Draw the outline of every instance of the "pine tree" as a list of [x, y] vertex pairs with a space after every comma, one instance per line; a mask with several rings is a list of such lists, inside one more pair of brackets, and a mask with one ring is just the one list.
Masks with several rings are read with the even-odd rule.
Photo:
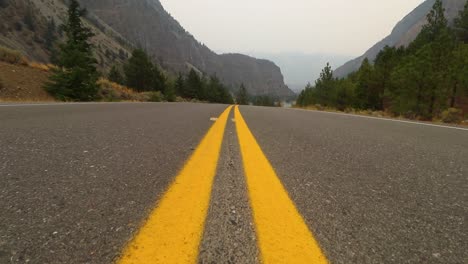
[[377, 56], [374, 64], [375, 76], [375, 90], [378, 102], [376, 102], [375, 108], [379, 110], [384, 110], [384, 99], [385, 95], [391, 88], [391, 74], [396, 65], [397, 65], [398, 53], [397, 49], [392, 47], [386, 46]]
[[132, 52], [132, 56], [124, 66], [125, 79], [127, 86], [139, 92], [148, 91], [154, 90], [154, 85], [155, 81], [154, 74], [154, 66], [149, 57], [144, 50], [140, 49], [136, 49]]
[[191, 69], [187, 77], [185, 85], [186, 85], [183, 96], [184, 98], [193, 99], [199, 99], [200, 91], [202, 88], [202, 81], [200, 77], [197, 72], [193, 69]]
[[428, 78], [432, 81], [428, 87], [430, 92], [428, 100], [429, 100], [429, 107], [427, 115], [427, 119], [431, 119], [440, 112], [447, 107], [447, 101], [450, 92], [447, 88], [447, 83], [450, 78], [450, 74], [447, 70], [450, 66], [453, 59], [453, 51], [455, 47], [455, 39], [453, 33], [448, 26], [448, 23], [444, 13], [445, 12], [441, 0], [437, 0], [428, 16], [427, 15], [428, 24], [422, 29], [430, 34], [429, 43], [422, 49], [427, 51], [421, 56], [426, 56], [429, 58], [431, 67], [431, 72]]
[[234, 104], [234, 102], [233, 98], [231, 94], [228, 90], [224, 85], [221, 85], [220, 88], [220, 93], [219, 91], [220, 99], [220, 103], [227, 104]]
[[164, 93], [165, 99], [169, 102], [175, 102], [176, 100], [176, 95], [175, 91], [174, 86], [170, 85], [166, 85], [164, 91], [163, 95]]
[[330, 106], [334, 103], [332, 102], [333, 86], [333, 80], [334, 82], [333, 76], [333, 72], [329, 63], [328, 62], [322, 71], [321, 71], [319, 79], [316, 80], [315, 85], [314, 93], [315, 95], [315, 99], [316, 103], [321, 104], [326, 106]]
[[361, 109], [375, 109], [380, 102], [377, 92], [373, 83], [374, 74], [374, 70], [367, 57], [363, 62], [357, 74], [356, 94], [356, 98], [355, 107]]
[[184, 97], [185, 93], [185, 87], [186, 87], [184, 78], [182, 74], [180, 72], [175, 82], [175, 86], [174, 86], [176, 94], [182, 97]]
[[111, 81], [118, 84], [123, 85], [125, 81], [123, 76], [120, 70], [117, 66], [113, 65], [110, 71], [109, 70], [108, 79]]
[[443, 31], [447, 29], [448, 25], [448, 21], [445, 17], [443, 4], [441, 0], [436, 0], [436, 1], [432, 8], [427, 16], [427, 24], [423, 26], [422, 30], [418, 37], [420, 38], [424, 38], [426, 43], [434, 41]]
[[157, 91], [164, 92], [166, 88], [166, 78], [162, 71], [161, 71], [157, 65], [153, 65], [152, 76], [152, 91]]
[[207, 100], [210, 102], [215, 103], [230, 104], [234, 104], [233, 99], [227, 88], [226, 88], [216, 76], [212, 76], [207, 84], [206, 83], [207, 88], [206, 93], [207, 91]]
[[96, 60], [93, 56], [92, 51], [92, 46], [89, 42], [89, 39], [94, 36], [91, 30], [82, 23], [81, 17], [85, 15], [86, 11], [80, 8], [79, 3], [75, 0], [71, 0], [68, 11], [68, 19], [62, 27], [66, 35], [66, 43], [60, 44], [57, 62], [58, 68], [54, 71], [50, 78], [50, 82], [46, 84], [46, 90], [61, 100], [90, 101], [97, 99], [99, 87], [97, 81], [99, 75], [96, 69]]
[[236, 100], [237, 104], [242, 105], [248, 105], [249, 103], [249, 96], [246, 88], [243, 83], [241, 85], [238, 92]]
[[449, 106], [452, 108], [456, 107], [456, 98], [461, 97], [468, 95], [468, 44], [461, 42], [456, 46], [453, 52], [453, 59], [451, 63], [449, 68], [447, 69], [450, 75], [449, 78], [449, 87], [451, 87], [451, 90], [449, 90], [449, 95], [450, 101]]
[[455, 28], [455, 32], [456, 30], [458, 40], [466, 44], [468, 44], [468, 1], [467, 1], [462, 11], [460, 11], [459, 17], [455, 19], [455, 24], [454, 22]]
[[218, 103], [222, 103], [222, 97], [221, 99], [222, 93], [222, 85], [219, 80], [216, 76], [212, 76], [210, 79], [208, 84], [207, 85], [207, 98], [209, 102]]

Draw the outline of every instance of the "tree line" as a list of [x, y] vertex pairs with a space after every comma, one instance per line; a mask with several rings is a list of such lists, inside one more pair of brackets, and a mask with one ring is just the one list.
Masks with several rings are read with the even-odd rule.
[[175, 101], [177, 96], [190, 100], [193, 99], [216, 103], [231, 104], [235, 102], [228, 88], [215, 76], [207, 77], [193, 68], [186, 76], [179, 74], [175, 80], [169, 80], [163, 72], [157, 65], [153, 63], [151, 59], [145, 51], [141, 49], [135, 49], [132, 54], [131, 58], [120, 68], [114, 65], [111, 69], [108, 75], [109, 80], [119, 84], [127, 86], [139, 92], [156, 91], [163, 93], [168, 101]]
[[[72, 0], [69, 5], [68, 18], [64, 25], [60, 25], [60, 29], [65, 35], [65, 42], [59, 44], [55, 60], [57, 66], [53, 71], [49, 81], [45, 86], [46, 90], [60, 100], [69, 101], [90, 101], [99, 100], [99, 89], [98, 80], [100, 75], [96, 67], [97, 61], [93, 55], [93, 46], [89, 41], [94, 35], [90, 28], [86, 27], [81, 20], [87, 11], [81, 8], [77, 0]], [[186, 76], [179, 74], [175, 80], [170, 80], [161, 68], [155, 64], [144, 50], [136, 48], [133, 52], [131, 58], [123, 65], [112, 67], [107, 76], [110, 81], [126, 86], [138, 92], [161, 92], [168, 101], [175, 101], [178, 96], [189, 100], [193, 99], [216, 103], [233, 104], [234, 100], [230, 90], [215, 76], [207, 77], [193, 68]], [[246, 88], [242, 84], [240, 91]]]
[[302, 107], [317, 104], [342, 110], [349, 108], [358, 109], [388, 111], [396, 115], [401, 115], [413, 118], [418, 118], [430, 120], [449, 108], [457, 108], [459, 99], [468, 97], [468, 2], [457, 18], [451, 28], [444, 14], [444, 8], [441, 0], [437, 0], [427, 17], [427, 23], [414, 41], [407, 47], [385, 47], [377, 56], [373, 65], [368, 59], [364, 60], [359, 70], [342, 79], [334, 78], [333, 73], [329, 64], [324, 68], [314, 86], [309, 84], [300, 94], [297, 100], [297, 105]]

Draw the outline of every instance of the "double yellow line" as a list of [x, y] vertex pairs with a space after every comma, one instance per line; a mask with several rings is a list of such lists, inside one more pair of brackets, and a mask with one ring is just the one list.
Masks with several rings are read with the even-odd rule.
[[[221, 115], [205, 136], [186, 164], [154, 210], [134, 238], [126, 247], [118, 263], [124, 264], [131, 263], [148, 263], [180, 264], [197, 262], [198, 251], [203, 232], [211, 195], [211, 191], [215, 175], [226, 125], [232, 106], [229, 106]], [[248, 127], [236, 105], [235, 112], [236, 125], [251, 205], [263, 263], [296, 263], [319, 264], [328, 262], [301, 216]]]

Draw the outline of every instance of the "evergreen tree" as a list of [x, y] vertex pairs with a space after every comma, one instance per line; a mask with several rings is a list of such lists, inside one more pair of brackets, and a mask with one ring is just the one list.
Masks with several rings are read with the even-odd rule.
[[450, 28], [449, 30], [447, 19], [445, 18], [443, 5], [441, 0], [437, 0], [428, 16], [427, 15], [428, 24], [423, 28], [423, 32], [427, 32], [424, 34], [429, 34], [429, 43], [424, 46], [419, 54], [428, 58], [430, 65], [430, 73], [427, 77], [430, 81], [428, 86], [429, 94], [428, 101], [429, 99], [429, 107], [427, 115], [427, 119], [432, 119], [438, 112], [447, 107], [447, 101], [449, 93], [447, 86], [450, 74], [447, 70], [450, 66], [453, 60], [453, 50], [455, 47], [455, 39]]
[[166, 85], [164, 90], [164, 94], [165, 98], [168, 102], [175, 102], [176, 100], [176, 94], [175, 89], [173, 85]]
[[148, 91], [153, 91], [155, 82], [154, 73], [154, 66], [149, 57], [144, 50], [140, 49], [136, 49], [132, 52], [132, 56], [124, 66], [125, 80], [127, 86], [139, 92]]
[[374, 69], [367, 58], [363, 62], [360, 69], [357, 73], [356, 96], [355, 107], [361, 109], [376, 109], [380, 102], [379, 93], [375, 87], [373, 82], [374, 74]]
[[164, 92], [166, 88], [166, 78], [162, 71], [160, 70], [158, 66], [154, 65], [153, 64], [152, 79], [152, 90], [155, 91], [159, 91]]
[[92, 53], [92, 46], [88, 41], [93, 35], [92, 31], [82, 23], [81, 17], [85, 15], [85, 10], [80, 8], [79, 3], [75, 0], [71, 0], [68, 11], [68, 19], [62, 27], [66, 35], [66, 42], [60, 45], [60, 50], [58, 55], [57, 64], [58, 68], [54, 71], [50, 78], [50, 82], [46, 85], [46, 90], [61, 100], [89, 101], [97, 99], [99, 87], [96, 82], [99, 76], [95, 67], [96, 61]]
[[449, 90], [449, 96], [450, 100], [449, 105], [452, 108], [456, 107], [456, 99], [468, 95], [468, 44], [459, 43], [453, 52], [453, 60], [448, 70], [450, 75], [449, 78], [449, 87], [451, 87], [451, 90]]
[[220, 89], [220, 103], [227, 104], [234, 104], [234, 102], [233, 98], [231, 94], [225, 86], [221, 86]]
[[352, 106], [354, 102], [354, 86], [353, 82], [349, 79], [343, 79], [341, 80], [336, 80], [336, 85], [335, 83], [336, 88], [334, 101], [335, 103], [334, 107], [335, 106], [338, 110], [343, 111], [347, 108]]
[[332, 104], [333, 84], [334, 79], [333, 78], [333, 72], [329, 63], [327, 63], [327, 64], [323, 70], [321, 71], [319, 79], [315, 81], [315, 87], [316, 103], [321, 104], [327, 106], [331, 106]]
[[108, 79], [113, 82], [122, 85], [124, 85], [125, 81], [123, 76], [120, 70], [117, 66], [113, 65], [108, 75]]
[[209, 102], [216, 103], [228, 104], [232, 104], [234, 103], [231, 95], [227, 89], [220, 81], [216, 76], [212, 76], [210, 79], [208, 84], [206, 84], [207, 88], [207, 99]]
[[193, 99], [200, 99], [199, 97], [200, 91], [202, 88], [202, 81], [200, 77], [197, 72], [193, 69], [191, 69], [185, 83], [186, 87], [185, 87], [183, 96], [184, 98]]
[[412, 118], [420, 118], [429, 120], [438, 115], [449, 107], [457, 107], [457, 99], [462, 98], [468, 94], [468, 44], [466, 44], [468, 19], [468, 3], [460, 14], [459, 18], [455, 20], [454, 29], [449, 28], [447, 20], [444, 15], [442, 0], [436, 0], [434, 5], [427, 17], [428, 22], [414, 41], [406, 48], [397, 48], [385, 47], [378, 55], [373, 66], [368, 60], [364, 60], [359, 70], [349, 75], [346, 79], [338, 80], [332, 78], [332, 72], [327, 65], [313, 88], [309, 85], [300, 93], [296, 105], [303, 106], [318, 104], [335, 107], [342, 110], [350, 106], [363, 109], [382, 110], [386, 108], [397, 114]]
[[221, 93], [223, 88], [221, 83], [217, 77], [216, 76], [212, 76], [209, 81], [209, 82], [207, 86], [207, 97], [208, 101], [216, 103], [222, 103]]
[[249, 103], [249, 96], [246, 87], [245, 88], [244, 84], [241, 84], [240, 88], [238, 92], [236, 100], [237, 104], [242, 105], [248, 105]]
[[175, 82], [175, 93], [180, 96], [183, 97], [185, 97], [186, 91], [185, 92], [185, 87], [186, 87], [184, 78], [182, 74], [180, 72]]
[[374, 65], [374, 75], [375, 94], [377, 102], [375, 102], [375, 109], [382, 110], [384, 109], [384, 102], [385, 94], [391, 90], [391, 74], [396, 66], [399, 58], [399, 54], [403, 51], [402, 49], [396, 50], [398, 49], [387, 46], [377, 55]]
[[455, 28], [455, 32], [456, 30], [458, 40], [466, 44], [468, 44], [468, 0], [465, 5], [463, 10], [460, 12], [459, 17], [455, 19], [455, 24], [454, 22]]
[[389, 94], [392, 101], [391, 110], [395, 113], [405, 116], [409, 118], [414, 118], [418, 116], [428, 116], [427, 110], [428, 108], [426, 99], [428, 92], [427, 88], [430, 84], [430, 80], [426, 78], [431, 69], [430, 68], [430, 64], [426, 56], [413, 54], [404, 58], [395, 69], [392, 75], [392, 83], [394, 84]]

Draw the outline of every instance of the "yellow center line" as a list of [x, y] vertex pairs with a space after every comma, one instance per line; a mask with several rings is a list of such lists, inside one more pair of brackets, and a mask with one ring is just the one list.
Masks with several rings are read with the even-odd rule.
[[131, 263], [159, 263], [170, 264], [197, 263], [198, 250], [210, 201], [211, 191], [227, 121], [232, 106], [229, 106], [210, 129], [161, 200], [158, 206], [151, 214], [132, 241], [126, 247], [118, 263], [124, 264]]
[[237, 106], [235, 112], [236, 125], [242, 156], [251, 205], [263, 263], [270, 264], [292, 263], [297, 264], [303, 263], [308, 264], [314, 264], [329, 263], [321, 250], [318, 243], [314, 238], [275, 172], [270, 163], [262, 151], [255, 138], [249, 129]]

